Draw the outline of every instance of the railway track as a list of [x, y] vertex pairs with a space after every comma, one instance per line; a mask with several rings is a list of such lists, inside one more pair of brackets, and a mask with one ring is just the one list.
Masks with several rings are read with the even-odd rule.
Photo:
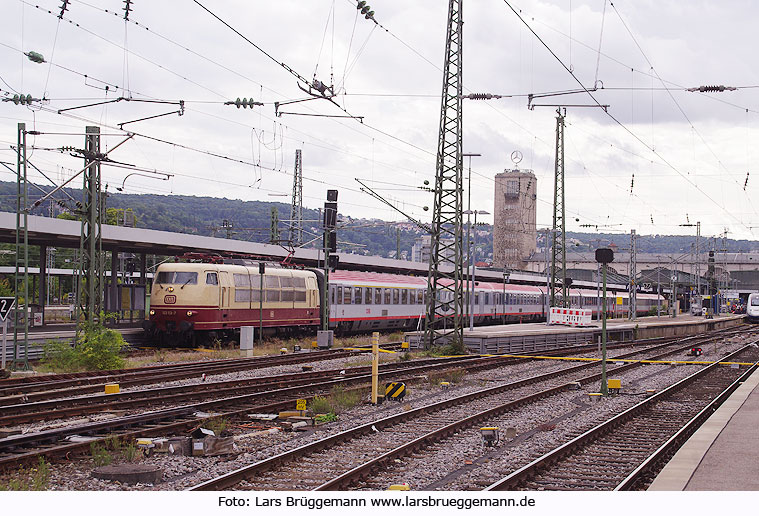
[[[0, 397], [0, 405], [3, 409], [0, 425], [8, 427], [33, 422], [138, 408], [144, 411], [154, 406], [193, 401], [237, 395], [243, 389], [247, 392], [260, 392], [295, 386], [306, 386], [320, 380], [338, 378], [346, 381], [369, 374], [371, 369], [367, 366], [252, 378], [240, 380], [199, 382], [191, 385], [163, 387], [123, 392], [116, 394], [103, 394], [103, 383]], [[227, 361], [193, 363], [183, 367], [177, 365], [163, 369], [149, 368], [145, 371], [123, 372], [108, 377], [125, 388], [142, 385], [200, 376], [202, 370], [204, 375], [294, 363], [304, 360], [302, 355], [287, 355], [255, 359], [239, 359]], [[439, 365], [450, 366], [461, 363], [463, 368], [470, 372], [483, 368], [492, 368], [521, 362], [530, 359], [486, 358], [474, 356], [464, 356], [447, 359], [430, 359], [382, 365], [383, 376], [410, 366]], [[309, 362], [347, 356], [339, 352], [323, 352], [306, 353]], [[65, 378], [42, 384], [55, 386], [83, 380]], [[684, 343], [697, 342], [698, 336], [677, 341]], [[568, 354], [570, 350], [565, 349], [555, 352], [558, 356]], [[95, 377], [95, 381], [102, 381], [101, 377]], [[589, 347], [583, 347], [581, 351], [587, 351]], [[571, 352], [580, 351], [572, 348]]]
[[[599, 369], [599, 362], [592, 362], [485, 389], [369, 422], [223, 475], [195, 486], [190, 490], [253, 489], [344, 489], [361, 480], [371, 476], [373, 471], [400, 457], [416, 452], [461, 430], [529, 403], [576, 388], [577, 383], [596, 382], [600, 377], [600, 371], [577, 380], [577, 372], [589, 369]], [[693, 341], [673, 351], [671, 344], [659, 346], [668, 350], [648, 356], [654, 360], [688, 349], [693, 345]], [[635, 362], [610, 369], [609, 373], [617, 373], [639, 365]], [[374, 439], [377, 433], [393, 438]], [[642, 352], [627, 353], [627, 359]], [[510, 390], [512, 399], [503, 402]], [[707, 338], [697, 339], [703, 344]]]
[[489, 486], [486, 490], [625, 490], [645, 488], [669, 458], [695, 430], [757, 367], [759, 352], [755, 343], [744, 347], [726, 357], [725, 361], [736, 360], [754, 362], [747, 370], [734, 369], [715, 363], [680, 381], [663, 391], [584, 433]]
[[123, 388], [195, 377], [206, 374], [207, 376], [245, 370], [249, 370], [343, 358], [357, 355], [361, 351], [333, 350], [324, 350], [259, 357], [189, 362], [149, 366], [130, 369], [86, 372], [0, 380], [0, 407], [24, 401], [28, 402], [63, 397], [71, 393], [79, 393], [102, 392], [104, 383], [119, 383]]

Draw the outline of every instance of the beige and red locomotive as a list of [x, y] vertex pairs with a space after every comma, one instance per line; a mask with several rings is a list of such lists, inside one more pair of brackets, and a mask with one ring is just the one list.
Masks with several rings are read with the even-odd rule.
[[227, 338], [242, 326], [251, 326], [294, 330], [317, 327], [320, 321], [319, 292], [316, 273], [307, 270], [267, 267], [262, 275], [258, 266], [205, 263], [166, 263], [158, 267], [152, 286], [150, 316], [143, 326], [150, 336], [160, 341], [195, 343], [199, 339]]

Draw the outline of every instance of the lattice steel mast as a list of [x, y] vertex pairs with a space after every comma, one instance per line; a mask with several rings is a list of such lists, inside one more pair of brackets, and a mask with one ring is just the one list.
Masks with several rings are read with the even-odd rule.
[[103, 264], [101, 232], [105, 198], [101, 193], [101, 161], [105, 156], [100, 153], [100, 129], [96, 126], [86, 126], [84, 157], [86, 167], [83, 173], [83, 198], [80, 249], [79, 286], [78, 291], [79, 297], [77, 305], [79, 313], [87, 322], [98, 322], [103, 307]]
[[[566, 280], [565, 209], [564, 154], [564, 122], [566, 111], [562, 114], [562, 108], [558, 108], [556, 122], [556, 154], [555, 167], [553, 228], [552, 235], [553, 240], [551, 274], [551, 306], [558, 306], [556, 298], [560, 289], [561, 295], [560, 306], [568, 306], [568, 297]], [[557, 279], [557, 260], [561, 268], [561, 277]], [[561, 281], [561, 287], [557, 287], [557, 280]]]
[[462, 0], [449, 0], [447, 31], [438, 147], [437, 156], [428, 281], [424, 344], [431, 347], [444, 341], [463, 343], [463, 325], [464, 297], [463, 293], [462, 192], [462, 85], [463, 35]]
[[303, 206], [302, 201], [302, 153], [301, 149], [296, 149], [295, 154], [294, 174], [292, 200], [290, 218], [290, 228], [289, 235], [291, 244], [296, 247], [301, 245], [303, 240], [302, 213]]
[[636, 230], [632, 228], [631, 233], [630, 255], [629, 274], [629, 319], [633, 320], [637, 319], [637, 283], [636, 279], [637, 273], [637, 247], [636, 243], [637, 239]]
[[[15, 302], [11, 320], [14, 328], [13, 341], [14, 345], [12, 369], [29, 369], [28, 356], [28, 325], [29, 281], [28, 266], [29, 262], [28, 241], [28, 214], [29, 208], [28, 197], [26, 137], [25, 123], [18, 123], [17, 169], [17, 197], [15, 253], [16, 251], [14, 289]], [[19, 353], [19, 345], [23, 341], [24, 353], [22, 358]]]

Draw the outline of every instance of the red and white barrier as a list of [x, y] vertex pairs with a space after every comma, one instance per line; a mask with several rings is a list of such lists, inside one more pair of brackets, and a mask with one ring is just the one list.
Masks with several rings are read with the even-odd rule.
[[590, 326], [592, 318], [592, 310], [588, 309], [575, 309], [556, 307], [551, 307], [550, 312], [550, 324], [555, 324], [579, 327], [584, 326]]

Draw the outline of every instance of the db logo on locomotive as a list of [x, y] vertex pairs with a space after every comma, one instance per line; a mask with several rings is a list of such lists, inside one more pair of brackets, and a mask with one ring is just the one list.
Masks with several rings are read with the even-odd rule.
[[164, 303], [167, 304], [175, 304], [176, 302], [176, 295], [166, 295], [164, 298]]

